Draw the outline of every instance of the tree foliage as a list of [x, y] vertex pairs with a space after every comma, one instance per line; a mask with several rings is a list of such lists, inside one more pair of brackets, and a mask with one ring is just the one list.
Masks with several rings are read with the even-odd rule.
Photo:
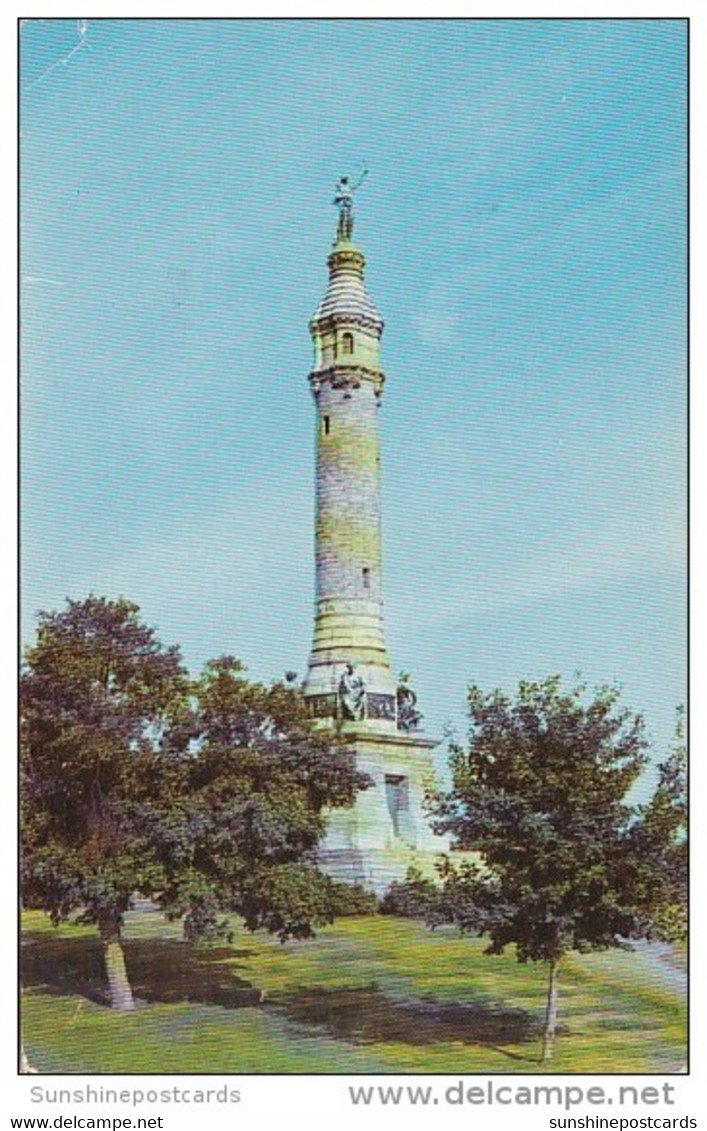
[[123, 918], [136, 892], [150, 896], [164, 881], [164, 863], [155, 847], [155, 828], [161, 812], [162, 762], [174, 755], [174, 722], [187, 711], [188, 683], [177, 648], [163, 648], [152, 629], [139, 622], [137, 606], [125, 600], [112, 601], [92, 596], [83, 601], [70, 601], [63, 612], [41, 613], [36, 644], [28, 650], [20, 684], [22, 757], [22, 868], [24, 901], [47, 910], [56, 924], [78, 910], [83, 921], [97, 924], [104, 942], [114, 1005], [124, 1009], [133, 1005], [118, 949]]
[[658, 783], [650, 801], [639, 808], [639, 814], [630, 831], [623, 869], [624, 899], [633, 899], [646, 937], [670, 941], [687, 938], [688, 870], [688, 839], [687, 751], [685, 741], [684, 712], [681, 707], [677, 713], [674, 743], [666, 760], [658, 766]]
[[379, 908], [381, 914], [409, 918], [425, 920], [435, 916], [439, 900], [439, 890], [433, 879], [424, 875], [419, 868], [412, 866], [407, 870], [405, 879], [391, 883], [381, 900]]
[[176, 647], [164, 648], [131, 602], [94, 597], [69, 603], [63, 611], [41, 614], [37, 642], [28, 650], [21, 678], [22, 734], [22, 848], [24, 900], [47, 911], [56, 924], [73, 914], [100, 928], [113, 1006], [126, 1010], [134, 1007], [120, 943], [124, 916], [138, 893], [149, 898], [171, 917], [185, 916], [185, 934], [192, 939], [220, 931], [224, 912], [238, 912], [251, 930], [262, 927], [284, 939], [311, 935], [315, 925], [330, 921], [342, 899], [338, 886], [316, 868], [316, 846], [324, 833], [327, 807], [350, 804], [369, 779], [356, 772], [354, 754], [333, 737], [314, 732], [299, 692], [290, 682], [267, 686], [247, 680], [241, 663], [229, 656], [208, 663], [200, 680], [190, 681]]
[[210, 662], [194, 687], [194, 751], [181, 761], [183, 805], [171, 809], [171, 841], [168, 852], [179, 864], [162, 899], [174, 914], [186, 914], [189, 930], [199, 917], [205, 929], [215, 930], [219, 911], [227, 910], [240, 913], [249, 929], [265, 928], [282, 939], [310, 937], [316, 925], [332, 921], [337, 901], [335, 884], [316, 867], [316, 849], [326, 827], [326, 808], [353, 804], [357, 790], [366, 787], [369, 778], [356, 772], [354, 754], [330, 735], [314, 731], [300, 693], [290, 682], [266, 686], [246, 679], [242, 663], [228, 656]]
[[469, 689], [470, 732], [468, 750], [456, 744], [451, 753], [452, 789], [433, 799], [437, 830], [453, 835], [456, 847], [477, 852], [480, 860], [457, 865], [447, 860], [441, 868], [442, 887], [427, 916], [431, 923], [454, 922], [463, 930], [487, 933], [490, 953], [499, 953], [513, 943], [519, 961], [548, 962], [549, 980], [544, 1056], [550, 1055], [556, 1025], [558, 965], [564, 953], [626, 946], [626, 939], [648, 936], [664, 898], [662, 872], [667, 863], [673, 870], [672, 884], [678, 885], [683, 866], [682, 847], [674, 835], [682, 812], [677, 797], [681, 768], [674, 758], [663, 767], [660, 786], [650, 805], [641, 810], [627, 803], [626, 795], [646, 765], [647, 748], [642, 719], [620, 706], [616, 687], [601, 687], [589, 698], [583, 685], [564, 690], [557, 676], [538, 683], [522, 682], [514, 699], [497, 690], [485, 695], [476, 685]]

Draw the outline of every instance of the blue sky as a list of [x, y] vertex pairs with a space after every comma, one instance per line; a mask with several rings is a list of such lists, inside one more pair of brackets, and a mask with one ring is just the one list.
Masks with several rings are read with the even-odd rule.
[[23, 638], [33, 637], [36, 611], [91, 592], [134, 598], [166, 642], [179, 642], [192, 669], [223, 651], [237, 653], [259, 679], [305, 669], [312, 630], [313, 411], [306, 380], [311, 360], [307, 323], [326, 285], [325, 261], [334, 232], [333, 186], [340, 173], [371, 169], [358, 198], [356, 236], [368, 258], [368, 286], [386, 322], [382, 351], [388, 380], [382, 414], [386, 627], [394, 666], [411, 672], [432, 733], [450, 720], [463, 728], [464, 687], [473, 680], [488, 688], [580, 669], [591, 682], [619, 679], [628, 704], [644, 712], [659, 755], [672, 734], [674, 707], [685, 700], [685, 25], [679, 20], [200, 21], [143, 20], [27, 20], [22, 28]]

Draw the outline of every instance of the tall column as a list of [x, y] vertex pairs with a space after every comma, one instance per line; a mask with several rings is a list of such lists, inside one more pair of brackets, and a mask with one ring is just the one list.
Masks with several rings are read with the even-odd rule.
[[310, 324], [314, 348], [314, 367], [309, 379], [316, 406], [316, 602], [314, 636], [305, 689], [314, 714], [327, 718], [338, 713], [341, 680], [347, 674], [362, 681], [365, 688], [359, 720], [395, 727], [396, 718], [395, 685], [384, 638], [381, 569], [380, 455], [378, 417], [385, 378], [380, 365], [380, 339], [384, 325], [364, 285], [365, 258], [339, 227], [338, 238], [329, 257], [329, 287]]
[[435, 776], [431, 753], [436, 743], [418, 732], [420, 717], [412, 689], [394, 680], [384, 637], [382, 589], [380, 450], [378, 421], [385, 378], [381, 369], [380, 346], [383, 323], [364, 285], [365, 258], [353, 242], [352, 190], [342, 177], [335, 202], [340, 209], [336, 240], [328, 259], [329, 279], [327, 290], [310, 323], [315, 357], [310, 382], [316, 408], [316, 600], [313, 644], [304, 689], [313, 716], [324, 726], [340, 725], [347, 744], [354, 749], [358, 767], [370, 777], [370, 787], [359, 793], [353, 806], [331, 811], [326, 836], [319, 850], [320, 866], [338, 878], [361, 883], [382, 893], [393, 879], [401, 879], [411, 864], [431, 869], [435, 854], [448, 846], [431, 832], [424, 810], [424, 797]]

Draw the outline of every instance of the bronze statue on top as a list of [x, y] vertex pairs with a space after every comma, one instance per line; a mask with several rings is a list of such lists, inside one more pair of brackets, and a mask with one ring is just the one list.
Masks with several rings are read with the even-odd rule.
[[353, 184], [348, 176], [342, 176], [336, 187], [333, 203], [339, 210], [339, 219], [337, 229], [337, 240], [346, 241], [352, 239], [353, 227], [353, 195], [361, 185], [369, 170], [364, 169], [357, 182]]

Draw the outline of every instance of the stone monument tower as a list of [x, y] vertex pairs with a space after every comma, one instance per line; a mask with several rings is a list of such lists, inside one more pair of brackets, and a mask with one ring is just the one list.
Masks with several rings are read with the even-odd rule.
[[385, 379], [379, 358], [383, 322], [364, 285], [365, 257], [353, 242], [353, 186], [342, 177], [334, 201], [339, 211], [336, 239], [328, 259], [329, 285], [309, 325], [314, 347], [314, 364], [309, 379], [316, 407], [316, 602], [313, 644], [304, 689], [312, 713], [322, 726], [339, 726], [348, 744], [356, 749], [358, 768], [369, 774], [375, 784], [360, 794], [352, 810], [334, 810], [321, 852], [321, 866], [338, 878], [359, 882], [379, 892], [405, 873], [408, 867], [446, 849], [446, 841], [433, 835], [423, 811], [423, 797], [434, 776], [431, 751], [437, 742], [422, 736], [414, 691], [393, 676], [384, 636], [381, 567], [380, 449], [378, 420]]

